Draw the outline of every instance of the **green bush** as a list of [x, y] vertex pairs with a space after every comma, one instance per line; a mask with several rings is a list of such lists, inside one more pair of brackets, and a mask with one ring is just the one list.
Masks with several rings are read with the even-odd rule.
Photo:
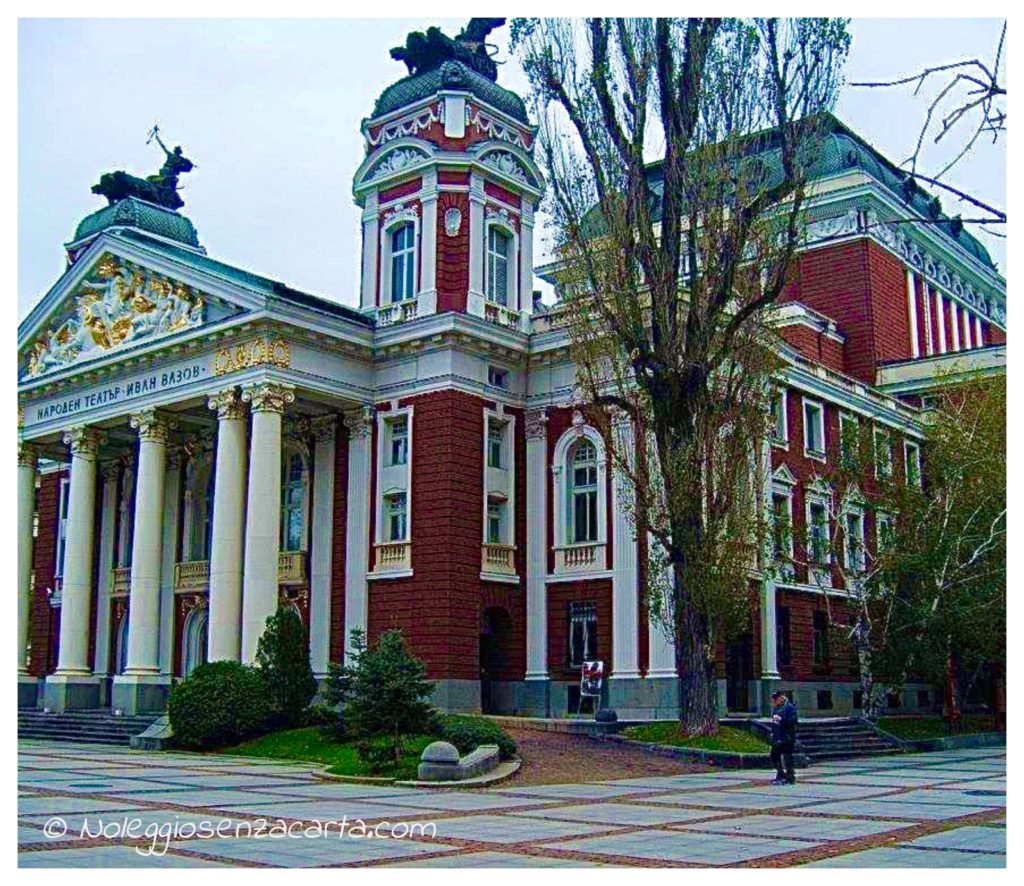
[[176, 745], [185, 748], [204, 750], [232, 745], [260, 734], [266, 730], [271, 713], [267, 690], [263, 679], [256, 669], [231, 661], [217, 661], [197, 666], [189, 676], [171, 688], [168, 711]]
[[438, 737], [452, 744], [464, 755], [474, 750], [481, 745], [493, 744], [498, 746], [502, 760], [515, 757], [518, 749], [514, 740], [495, 722], [479, 717], [460, 715], [443, 715], [438, 718]]
[[265, 630], [258, 643], [256, 662], [269, 694], [274, 728], [292, 728], [304, 724], [307, 710], [319, 687], [310, 664], [307, 633], [298, 612], [293, 607], [281, 607], [267, 619]]

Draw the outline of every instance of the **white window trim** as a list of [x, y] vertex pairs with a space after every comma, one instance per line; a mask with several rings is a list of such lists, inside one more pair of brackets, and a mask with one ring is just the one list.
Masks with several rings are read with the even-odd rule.
[[841, 459], [843, 455], [844, 429], [844, 423], [852, 423], [856, 429], [855, 444], [859, 447], [859, 427], [860, 421], [858, 416], [850, 412], [844, 411], [839, 411], [839, 455]]
[[54, 577], [55, 581], [63, 579], [63, 561], [66, 556], [67, 522], [66, 505], [70, 505], [70, 474], [61, 477], [58, 492], [58, 505], [57, 542], [55, 546], [55, 554]]
[[[303, 492], [302, 521], [299, 551], [305, 552], [309, 550], [309, 536], [311, 488], [310, 475], [310, 461], [308, 448], [300, 442], [286, 440], [282, 447], [282, 474], [290, 461], [292, 455], [297, 454], [301, 457], [303, 467], [302, 478]], [[283, 520], [284, 503], [283, 499], [279, 520]], [[282, 534], [283, 524], [279, 529], [279, 535]], [[284, 484], [282, 482], [282, 494]]]
[[[892, 452], [893, 442], [891, 433], [886, 429], [876, 427], [873, 432], [873, 441], [874, 471], [876, 479], [891, 479], [893, 470], [893, 454]], [[888, 466], [886, 470], [881, 469], [883, 464], [879, 456], [881, 451], [879, 444], [879, 437], [884, 438], [888, 445], [888, 458], [886, 462]]]
[[[866, 569], [867, 561], [867, 537], [865, 512], [862, 506], [850, 504], [843, 510], [843, 552], [844, 568], [848, 571], [862, 572]], [[851, 559], [852, 554], [848, 532], [848, 519], [851, 515], [860, 519], [860, 564], [852, 564]]]
[[[554, 539], [556, 548], [586, 547], [594, 545], [607, 546], [607, 456], [604, 441], [599, 432], [588, 424], [568, 429], [560, 438], [555, 446], [551, 468], [554, 480], [553, 489]], [[598, 530], [596, 541], [578, 544], [569, 542], [567, 536], [568, 493], [567, 470], [567, 458], [570, 448], [584, 436], [594, 444], [597, 454], [597, 496]], [[603, 568], [604, 554], [599, 558]]]
[[[385, 507], [385, 497], [398, 492], [406, 492], [406, 537], [402, 543], [411, 543], [412, 513], [412, 476], [414, 429], [414, 406], [401, 407], [387, 411], [378, 411], [377, 416], [376, 501], [375, 540], [377, 544], [398, 544], [386, 538], [385, 527], [386, 520]], [[386, 463], [385, 456], [388, 441], [387, 422], [404, 415], [407, 423], [407, 454], [404, 486], [384, 488], [383, 474]]]
[[507, 539], [503, 544], [515, 546], [515, 419], [514, 415], [485, 408], [483, 411], [484, 419], [483, 450], [483, 493], [482, 511], [483, 515], [482, 544], [489, 544], [488, 523], [488, 507], [490, 500], [490, 490], [488, 484], [488, 466], [489, 433], [492, 420], [503, 424], [503, 438], [502, 443], [505, 467], [501, 469], [508, 472], [508, 489], [505, 501], [505, 519], [507, 527]]
[[[831, 572], [832, 558], [832, 553], [830, 549], [831, 522], [830, 515], [830, 493], [826, 493], [815, 485], [805, 491], [805, 533], [807, 540], [808, 583], [812, 586], [832, 588], [832, 576]], [[811, 541], [812, 537], [813, 525], [811, 510], [812, 504], [821, 504], [825, 510], [825, 542], [826, 548], [823, 562], [817, 563], [813, 561]]]
[[781, 437], [777, 437], [775, 433], [777, 428], [774, 425], [771, 430], [771, 442], [773, 446], [781, 449], [788, 450], [789, 444], [788, 403], [789, 398], [788, 393], [788, 389], [784, 387], [779, 387], [774, 389], [774, 395], [773, 400], [776, 396], [781, 404], [781, 420], [783, 433]]
[[910, 467], [911, 461], [910, 454], [912, 450], [915, 454], [914, 459], [916, 471], [916, 481], [913, 481], [913, 485], [922, 486], [921, 455], [921, 449], [919, 444], [914, 441], [908, 440], [903, 440], [904, 460], [904, 475], [908, 484], [911, 483]]
[[[512, 311], [519, 311], [519, 236], [506, 214], [488, 207], [484, 224], [483, 251], [483, 290], [485, 302]], [[488, 261], [489, 251], [489, 235], [491, 227], [496, 227], [510, 237], [509, 254], [507, 258], [506, 271], [507, 292], [505, 305], [488, 299], [489, 279]]]
[[[824, 402], [810, 398], [804, 395], [801, 403], [804, 444], [804, 452], [805, 456], [822, 462], [826, 461], [826, 451], [827, 447], [826, 434], [826, 416]], [[807, 405], [815, 406], [819, 411], [819, 419], [818, 423], [822, 448], [818, 450], [811, 450], [808, 445]]]
[[[420, 215], [414, 207], [399, 206], [384, 215], [385, 222], [380, 229], [380, 291], [378, 297], [378, 307], [388, 307], [394, 304], [414, 302], [419, 294], [420, 268]], [[413, 223], [413, 264], [414, 293], [412, 297], [401, 302], [392, 301], [391, 274], [391, 259], [392, 255], [391, 244], [393, 230], [409, 222]]]
[[[774, 506], [774, 498], [779, 497], [785, 499], [787, 516], [789, 523], [789, 530], [786, 547], [784, 554], [788, 559], [789, 563], [776, 559], [775, 561], [779, 568], [781, 578], [785, 581], [792, 581], [795, 577], [793, 562], [795, 558], [794, 541], [793, 506], [794, 494], [792, 485], [776, 480], [772, 484], [772, 507], [771, 512], [773, 523], [773, 533], [776, 514]], [[774, 536], [773, 534], [771, 550], [774, 556]]]

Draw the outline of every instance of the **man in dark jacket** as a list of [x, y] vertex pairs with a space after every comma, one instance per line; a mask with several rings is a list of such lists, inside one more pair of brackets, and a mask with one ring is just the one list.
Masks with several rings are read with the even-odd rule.
[[777, 785], [786, 784], [795, 784], [795, 773], [793, 759], [798, 718], [796, 708], [782, 691], [774, 691], [771, 696], [774, 713], [772, 717], [771, 752], [771, 759], [777, 770], [777, 777], [772, 783]]

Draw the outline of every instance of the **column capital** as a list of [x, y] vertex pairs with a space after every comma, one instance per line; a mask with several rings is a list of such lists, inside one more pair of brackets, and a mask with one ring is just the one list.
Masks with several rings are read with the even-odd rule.
[[208, 407], [217, 413], [218, 420], [241, 420], [245, 418], [245, 404], [241, 399], [236, 388], [232, 387], [223, 391], [218, 392], [208, 397]]
[[524, 418], [525, 433], [526, 439], [534, 439], [545, 438], [547, 433], [547, 415], [545, 409], [535, 409], [526, 411]]
[[18, 467], [29, 467], [35, 469], [37, 465], [38, 453], [34, 444], [23, 441], [18, 441]]
[[311, 431], [315, 442], [333, 441], [335, 437], [337, 425], [337, 415], [325, 415], [313, 418], [310, 422]]
[[242, 400], [250, 403], [253, 412], [262, 412], [283, 413], [285, 406], [295, 401], [294, 385], [266, 381], [246, 385], [242, 390]]
[[64, 443], [70, 447], [73, 456], [84, 458], [95, 459], [98, 453], [99, 447], [106, 439], [106, 434], [94, 427], [88, 426], [78, 426], [69, 429], [63, 433]]
[[99, 462], [99, 468], [102, 475], [107, 480], [117, 477], [122, 461], [120, 456], [112, 456], [114, 457], [105, 458]]
[[371, 434], [375, 418], [375, 412], [372, 406], [365, 405], [354, 409], [346, 410], [343, 414], [343, 422], [352, 437], [365, 437]]
[[180, 470], [186, 460], [186, 453], [184, 447], [180, 445], [175, 445], [168, 448], [166, 454], [166, 469], [169, 471], [176, 470]]
[[134, 413], [130, 414], [129, 419], [130, 426], [138, 432], [140, 440], [166, 444], [169, 432], [176, 423], [170, 416], [154, 408], [147, 408]]

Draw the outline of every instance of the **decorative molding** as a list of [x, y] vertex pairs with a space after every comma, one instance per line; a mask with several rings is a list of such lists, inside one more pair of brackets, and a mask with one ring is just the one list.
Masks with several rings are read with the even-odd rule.
[[486, 166], [504, 175], [527, 184], [531, 184], [529, 177], [517, 158], [509, 151], [496, 150], [490, 152], [481, 158], [481, 163]]
[[235, 388], [230, 388], [212, 395], [208, 397], [208, 407], [217, 413], [218, 420], [241, 420], [245, 418], [245, 405]]
[[425, 160], [429, 159], [429, 155], [422, 149], [411, 147], [397, 148], [389, 153], [377, 164], [372, 168], [366, 177], [366, 180], [375, 180], [409, 168]]
[[471, 125], [479, 133], [494, 139], [507, 142], [526, 151], [530, 150], [521, 133], [515, 128], [500, 122], [479, 109], [472, 114], [467, 106], [467, 125]]
[[294, 385], [265, 381], [245, 386], [242, 391], [242, 399], [250, 403], [253, 412], [264, 412], [283, 413], [285, 406], [295, 401]]
[[394, 122], [382, 125], [379, 129], [376, 136], [371, 136], [368, 128], [365, 135], [368, 147], [378, 147], [396, 139], [404, 137], [415, 136], [421, 131], [429, 129], [434, 123], [441, 122], [443, 115], [442, 104], [438, 103], [436, 107], [432, 106], [401, 118]]
[[326, 415], [316, 417], [310, 420], [309, 424], [312, 435], [315, 442], [332, 441], [335, 439], [337, 424], [337, 416], [333, 415]]
[[177, 423], [165, 414], [153, 408], [147, 408], [129, 415], [129, 425], [138, 432], [139, 440], [166, 444], [171, 427]]
[[38, 455], [36, 448], [33, 444], [21, 441], [18, 441], [18, 466], [35, 469], [37, 465]]
[[463, 218], [461, 210], [456, 207], [450, 207], [445, 211], [444, 218], [444, 226], [445, 232], [448, 237], [456, 237], [460, 232]]
[[346, 410], [343, 414], [343, 423], [351, 437], [367, 437], [371, 435], [375, 419], [375, 414], [372, 406], [365, 405], [354, 409]]
[[419, 216], [416, 207], [401, 203], [384, 213], [383, 218], [383, 228], [386, 229], [400, 222], [408, 221], [413, 222], [418, 222]]
[[530, 410], [526, 412], [524, 417], [525, 435], [527, 439], [541, 439], [546, 437], [547, 433], [547, 424], [548, 420], [546, 410], [541, 409], [537, 410]]
[[88, 426], [78, 426], [65, 431], [63, 435], [63, 440], [66, 445], [70, 446], [73, 456], [81, 458], [95, 459], [101, 444], [106, 441], [106, 434], [96, 428]]
[[214, 358], [213, 365], [213, 375], [218, 376], [244, 369], [267, 365], [282, 368], [289, 368], [291, 360], [290, 344], [287, 340], [274, 336], [263, 336], [241, 344], [220, 349]]

